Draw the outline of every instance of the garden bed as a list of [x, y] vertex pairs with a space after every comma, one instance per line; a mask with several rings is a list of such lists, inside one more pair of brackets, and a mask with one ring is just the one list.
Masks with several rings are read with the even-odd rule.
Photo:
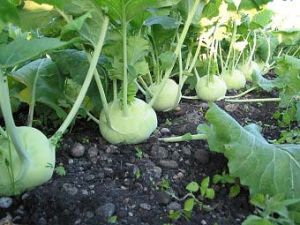
[[[77, 121], [71, 132], [65, 136], [58, 151], [57, 163], [64, 166], [66, 172], [65, 176], [56, 175], [46, 184], [13, 199], [13, 205], [5, 210], [0, 208], [0, 218], [11, 215], [15, 224], [60, 225], [78, 224], [83, 225], [91, 225], [108, 224], [109, 219], [117, 219], [117, 224], [144, 225], [149, 224], [160, 225], [173, 222], [168, 218], [169, 210], [176, 210], [183, 206], [184, 201], [178, 201], [166, 193], [163, 189], [167, 184], [180, 199], [187, 193], [186, 185], [192, 181], [200, 182], [203, 178], [227, 171], [227, 161], [223, 155], [215, 153], [209, 151], [206, 141], [199, 141], [175, 143], [158, 142], [157, 138], [183, 134], [189, 132], [194, 133], [198, 125], [205, 121], [204, 115], [208, 107], [207, 103], [196, 101], [185, 100], [180, 105], [178, 109], [169, 113], [159, 114], [159, 122], [160, 126], [151, 138], [145, 143], [137, 145], [111, 145], [104, 141], [99, 134], [98, 127], [91, 122]], [[212, 211], [194, 209], [190, 220], [181, 217], [175, 224], [239, 225], [247, 216], [253, 212], [253, 207], [249, 204], [248, 191], [242, 187], [240, 194], [234, 198], [229, 198], [229, 185], [212, 185], [217, 194], [213, 200], [204, 200], [205, 205], [210, 206]], [[275, 139], [279, 133], [272, 115], [276, 109], [276, 104], [270, 103], [262, 104], [232, 104], [220, 102], [220, 105], [242, 124], [254, 122], [263, 124], [263, 134], [268, 139]], [[73, 148], [77, 144], [77, 149]]]

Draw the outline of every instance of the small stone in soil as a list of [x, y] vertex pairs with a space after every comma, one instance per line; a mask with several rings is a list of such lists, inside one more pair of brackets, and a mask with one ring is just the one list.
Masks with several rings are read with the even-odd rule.
[[73, 185], [69, 183], [65, 183], [64, 185], [63, 183], [63, 188], [68, 194], [72, 195], [76, 195], [78, 191], [78, 189]]
[[166, 135], [171, 133], [171, 131], [167, 128], [163, 128], [160, 130], [161, 134]]
[[145, 210], [149, 210], [147, 211], [151, 210], [151, 205], [146, 203], [141, 203], [140, 205], [140, 209], [141, 208]]
[[92, 147], [88, 149], [88, 155], [90, 159], [98, 157], [97, 156], [99, 151], [98, 150], [96, 147]]
[[178, 160], [180, 157], [180, 153], [179, 155], [178, 151], [174, 151], [176, 152], [173, 152], [172, 157], [173, 160]]
[[195, 157], [196, 161], [200, 163], [200, 164], [204, 164], [204, 165], [209, 163], [209, 155], [208, 151], [200, 149], [198, 149], [194, 154], [194, 159]]
[[170, 201], [171, 199], [169, 195], [167, 193], [163, 192], [157, 192], [156, 195], [156, 200], [159, 204], [163, 205], [167, 205]]
[[163, 147], [162, 147], [155, 145], [152, 147], [151, 154], [152, 156], [157, 159], [164, 159], [168, 157], [168, 150]]
[[182, 208], [180, 204], [176, 202], [170, 202], [172, 203], [168, 204], [167, 208], [169, 209], [167, 210], [175, 210], [173, 211], [177, 210], [181, 210]]
[[190, 146], [183, 146], [182, 151], [185, 155], [190, 156], [191, 155], [191, 151]]
[[201, 224], [203, 225], [207, 225], [207, 222], [205, 220], [201, 220]]
[[178, 167], [178, 163], [176, 161], [172, 160], [160, 160], [159, 163], [159, 165], [165, 168], [173, 169], [177, 169]]
[[225, 105], [225, 110], [229, 112], [233, 112], [237, 110], [239, 106], [239, 104], [229, 104]]
[[116, 208], [114, 204], [112, 203], [106, 203], [106, 204], [96, 209], [96, 215], [106, 218], [108, 218], [114, 215]]
[[4, 208], [6, 209], [10, 207], [11, 207], [11, 206], [13, 202], [12, 198], [8, 197], [1, 197], [0, 200], [0, 208]]
[[78, 143], [75, 143], [71, 149], [71, 153], [70, 151], [72, 157], [79, 158], [83, 156], [85, 152], [85, 148], [82, 144]]

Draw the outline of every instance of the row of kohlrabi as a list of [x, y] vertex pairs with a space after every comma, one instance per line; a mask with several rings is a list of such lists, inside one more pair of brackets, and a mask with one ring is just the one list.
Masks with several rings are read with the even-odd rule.
[[[1, 170], [6, 178], [1, 180], [0, 186], [1, 194], [12, 195], [41, 184], [50, 178], [53, 171], [55, 155], [54, 145], [77, 115], [87, 116], [98, 124], [103, 137], [111, 143], [139, 143], [146, 140], [157, 127], [157, 119], [155, 111], [166, 111], [174, 109], [182, 97], [181, 93], [186, 80], [197, 78], [196, 86], [198, 95], [208, 102], [224, 98], [227, 89], [244, 87], [246, 81], [239, 64], [244, 60], [246, 66], [252, 67], [259, 40], [267, 40], [268, 57], [265, 62], [269, 63], [272, 48], [270, 38], [262, 29], [266, 25], [260, 23], [260, 18], [270, 14], [263, 12], [257, 13], [268, 0], [252, 1], [222, 1], [186, 0], [161, 1], [151, 0], [144, 1], [136, 0], [78, 0], [58, 1], [44, 0], [12, 2], [8, 0], [1, 0], [0, 27], [1, 107], [6, 129], [1, 128]], [[50, 140], [31, 126], [40, 105], [47, 106], [64, 120]], [[29, 106], [28, 117], [28, 127], [16, 127], [12, 118], [11, 105], [16, 106], [20, 102], [25, 103]], [[244, 40], [249, 44], [241, 51], [238, 47]], [[260, 29], [252, 29], [253, 24]], [[37, 134], [40, 138], [32, 140]], [[252, 22], [246, 23], [248, 17]], [[236, 17], [245, 13], [245, 16]]]

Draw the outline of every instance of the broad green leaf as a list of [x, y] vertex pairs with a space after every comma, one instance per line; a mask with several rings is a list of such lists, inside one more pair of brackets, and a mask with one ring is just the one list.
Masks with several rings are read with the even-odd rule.
[[191, 182], [186, 186], [186, 190], [190, 191], [191, 192], [197, 192], [199, 189], [199, 184], [196, 182]]
[[[72, 0], [72, 1], [64, 6], [64, 10], [67, 14], [71, 15], [76, 18], [77, 18], [75, 24], [76, 23], [77, 28], [82, 28], [78, 31], [82, 37], [87, 40], [95, 46], [97, 45], [98, 40], [102, 25], [104, 17], [103, 12], [101, 8], [98, 3], [94, 0]], [[74, 22], [73, 25], [68, 25], [70, 26], [74, 26]]]
[[[146, 74], [149, 72], [149, 68], [148, 64], [145, 59], [145, 56], [149, 53], [149, 48], [148, 41], [141, 37], [137, 36], [128, 37], [127, 53], [128, 61], [129, 82], [132, 82], [137, 76]], [[111, 66], [108, 70], [110, 71], [110, 78], [115, 79], [123, 80], [123, 62], [122, 41], [120, 40], [120, 36], [117, 36], [104, 47], [103, 52], [110, 57]]]
[[60, 0], [32, 0], [35, 2], [41, 4], [47, 4], [55, 6], [59, 8], [63, 8], [63, 6], [68, 2], [72, 0], [62, 0], [64, 1]]
[[275, 224], [271, 222], [267, 219], [262, 218], [257, 216], [251, 215], [249, 216], [248, 216], [246, 220], [241, 224], [244, 225], [275, 225]]
[[161, 0], [157, 2], [155, 6], [161, 8], [170, 7], [175, 5], [179, 3], [181, 0]]
[[63, 47], [68, 43], [64, 42], [63, 42], [58, 39], [54, 38], [48, 38], [44, 37], [44, 38], [28, 40], [23, 39], [19, 39], [15, 40], [7, 45], [4, 45], [0, 46], [0, 67], [4, 67], [5, 68], [14, 66], [24, 62], [42, 54], [47, 51]]
[[[183, 0], [185, 1], [181, 1], [178, 5], [178, 9], [181, 13], [184, 19], [186, 19], [188, 16], [195, 2], [195, 0]], [[193, 19], [193, 24], [198, 25], [199, 22], [202, 15], [203, 10], [205, 6], [205, 5], [204, 1], [200, 1], [200, 3], [197, 8], [196, 12]], [[209, 2], [208, 4], [210, 4]]]
[[12, 78], [21, 83], [26, 87], [17, 94], [18, 99], [22, 102], [24, 102], [31, 105], [33, 96], [35, 98], [35, 102], [42, 103], [46, 105], [56, 111], [57, 115], [61, 118], [67, 115], [59, 105], [59, 100], [63, 97], [63, 92], [64, 78], [60, 76], [58, 69], [55, 63], [50, 60], [52, 59], [45, 58], [43, 59], [39, 59], [28, 64], [23, 67], [12, 73]]
[[202, 18], [206, 18], [210, 19], [219, 15], [219, 8], [222, 2], [222, 0], [211, 0], [213, 1], [209, 1], [209, 3], [205, 5], [204, 10], [203, 8]]
[[187, 199], [184, 203], [184, 210], [188, 212], [191, 212], [193, 210], [195, 203], [195, 199], [194, 198], [191, 198]]
[[[57, 65], [61, 73], [69, 78], [74, 82], [81, 86], [86, 76], [87, 72], [89, 68], [89, 62], [85, 52], [72, 49], [66, 49], [68, 50], [57, 51], [50, 54], [51, 58]], [[93, 80], [88, 90], [87, 95], [92, 102], [93, 106], [93, 112], [99, 113], [102, 108], [102, 104], [99, 96], [99, 92], [96, 84]], [[106, 79], [105, 72], [100, 65], [103, 64], [104, 60], [103, 58], [100, 58], [98, 62], [97, 68], [103, 84], [106, 93], [109, 101], [111, 98], [112, 93], [108, 91], [109, 89], [108, 83]], [[88, 109], [91, 108], [89, 104], [86, 104], [82, 106], [86, 106], [89, 105]]]
[[278, 75], [277, 82], [281, 84], [280, 95], [282, 99], [280, 105], [284, 107], [290, 105], [292, 100], [293, 100], [294, 96], [299, 96], [300, 90], [300, 59], [296, 58], [295, 57], [286, 55], [282, 57], [277, 60], [277, 64], [275, 70], [276, 74]]
[[5, 24], [7, 22], [11, 22], [18, 23], [19, 21], [19, 17], [18, 12], [16, 6], [12, 4], [9, 0], [0, 0], [0, 23], [2, 20]]
[[46, 10], [38, 9], [34, 10], [22, 9], [23, 10], [19, 10], [20, 22], [20, 27], [24, 30], [29, 30], [34, 29], [45, 30], [43, 29], [50, 30], [51, 28], [51, 35], [53, 35], [53, 33], [58, 34], [60, 33], [61, 26], [63, 25], [63, 21], [59, 20], [60, 15], [57, 11], [53, 10]]
[[157, 1], [158, 0], [143, 0], [145, 1], [137, 0], [96, 0], [98, 4], [99, 4], [103, 7], [104, 7], [110, 17], [114, 20], [119, 21], [123, 19], [125, 19], [127, 22], [130, 21], [140, 14], [142, 13], [148, 8], [154, 5]]
[[153, 16], [147, 19], [144, 23], [144, 25], [149, 26], [157, 25], [161, 25], [163, 29], [177, 29], [179, 27], [180, 23], [179, 21], [174, 18], [164, 15], [166, 16]]
[[[248, 186], [250, 190], [251, 194], [262, 193], [271, 196], [282, 194], [287, 199], [294, 199], [300, 197], [300, 145], [278, 145], [270, 144], [264, 140], [261, 134], [250, 129], [246, 129], [242, 127], [231, 117], [224, 111], [219, 108], [213, 103], [205, 116], [211, 125], [205, 127], [209, 145], [212, 151], [220, 152], [225, 154], [229, 161], [228, 165], [231, 174], [240, 178], [241, 184]], [[298, 205], [293, 207], [298, 213], [300, 210], [300, 206]], [[223, 131], [226, 126], [226, 132]]]
[[254, 17], [252, 19], [250, 26], [252, 29], [261, 28], [263, 28], [270, 23], [272, 19], [273, 13], [271, 10], [266, 9], [264, 10], [263, 10], [254, 15]]
[[79, 32], [82, 28], [85, 22], [88, 18], [92, 18], [92, 17], [91, 13], [88, 12], [79, 17], [73, 20], [64, 27], [62, 31], [62, 34], [72, 31], [76, 31]]
[[174, 53], [175, 52], [167, 51], [165, 52], [164, 52], [159, 55], [159, 59], [161, 64], [161, 68], [163, 69], [167, 69], [168, 68], [173, 64], [175, 59], [176, 59], [176, 57]]
[[205, 196], [209, 186], [210, 181], [210, 177], [208, 177], [204, 178], [201, 182], [200, 187], [201, 196], [205, 197], [203, 196]]

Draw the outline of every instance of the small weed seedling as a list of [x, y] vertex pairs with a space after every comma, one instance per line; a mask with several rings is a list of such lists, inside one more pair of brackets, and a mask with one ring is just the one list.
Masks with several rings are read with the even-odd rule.
[[57, 174], [60, 176], [65, 176], [66, 175], [66, 171], [63, 165], [61, 164], [59, 165], [55, 168], [56, 175]]
[[[172, 221], [176, 221], [177, 220], [182, 216], [187, 220], [191, 219], [192, 213], [196, 205], [197, 206], [202, 210], [203, 209], [209, 211], [213, 209], [207, 205], [205, 205], [202, 201], [206, 199], [210, 199], [211, 200], [215, 198], [215, 193], [214, 189], [209, 187], [210, 185], [210, 177], [205, 177], [200, 184], [194, 181], [190, 182], [186, 187], [186, 189], [188, 192], [184, 197], [180, 198], [176, 197], [173, 193], [171, 193], [172, 197], [179, 201], [184, 201], [184, 207], [182, 211], [176, 210], [170, 210], [169, 213], [169, 217]], [[197, 195], [200, 194], [200, 196]]]
[[237, 196], [240, 192], [240, 187], [239, 183], [238, 183], [236, 178], [228, 174], [224, 171], [221, 176], [218, 174], [214, 175], [213, 179], [213, 183], [216, 184], [228, 184], [233, 185], [230, 187], [229, 196], [231, 198], [233, 198]]
[[138, 159], [142, 159], [143, 157], [143, 150], [139, 147], [135, 147], [135, 152], [136, 150], [135, 155]]

